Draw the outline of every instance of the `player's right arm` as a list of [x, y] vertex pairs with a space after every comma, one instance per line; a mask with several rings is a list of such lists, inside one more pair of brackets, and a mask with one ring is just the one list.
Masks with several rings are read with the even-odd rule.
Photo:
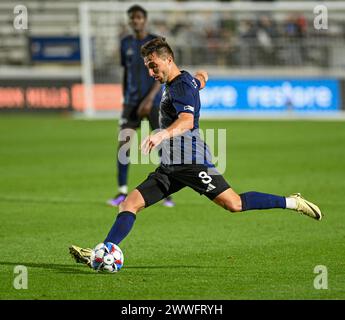
[[199, 70], [195, 73], [194, 77], [199, 80], [200, 84], [200, 90], [204, 88], [206, 85], [207, 80], [208, 82], [208, 73], [204, 70]]
[[148, 154], [154, 148], [160, 144], [164, 140], [169, 139], [173, 137], [182, 135], [189, 130], [193, 129], [194, 123], [194, 115], [190, 113], [181, 112], [176, 120], [167, 128], [154, 134], [149, 136], [144, 139], [141, 145], [141, 148], [144, 154]]

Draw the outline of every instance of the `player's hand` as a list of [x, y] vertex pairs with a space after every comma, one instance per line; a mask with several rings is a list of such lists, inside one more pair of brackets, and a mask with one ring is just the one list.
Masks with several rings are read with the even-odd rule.
[[206, 85], [206, 81], [207, 83], [209, 76], [208, 78], [208, 74], [207, 71], [203, 70], [197, 70], [195, 74], [195, 78], [196, 78], [200, 81], [201, 87], [200, 85], [200, 90], [202, 90]]
[[146, 155], [150, 152], [150, 147], [151, 149], [150, 142], [150, 136], [147, 136], [142, 142], [140, 148], [141, 149], [143, 154]]
[[143, 154], [147, 155], [165, 139], [165, 135], [164, 131], [162, 131], [155, 134], [149, 136], [144, 139], [141, 144], [141, 149], [143, 153]]

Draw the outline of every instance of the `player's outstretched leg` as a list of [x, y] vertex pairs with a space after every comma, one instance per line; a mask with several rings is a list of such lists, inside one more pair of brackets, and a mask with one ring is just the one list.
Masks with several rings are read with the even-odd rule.
[[219, 205], [232, 212], [239, 212], [251, 210], [279, 208], [293, 210], [317, 220], [322, 220], [322, 213], [318, 206], [302, 197], [299, 193], [293, 194], [287, 197], [279, 196], [271, 194], [256, 192], [254, 191], [238, 194], [229, 188], [215, 198], [213, 201]]
[[303, 198], [300, 193], [295, 193], [286, 198], [286, 208], [294, 210], [302, 214], [306, 215], [319, 221], [322, 219], [323, 215], [319, 207], [313, 203]]

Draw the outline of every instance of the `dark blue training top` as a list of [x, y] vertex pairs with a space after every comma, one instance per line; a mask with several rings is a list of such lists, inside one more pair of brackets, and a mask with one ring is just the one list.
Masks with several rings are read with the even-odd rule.
[[200, 135], [199, 127], [200, 107], [201, 106], [199, 92], [201, 84], [199, 80], [193, 77], [187, 71], [181, 71], [181, 74], [165, 85], [160, 106], [160, 128], [165, 129], [178, 119], [178, 115], [182, 112], [189, 113], [194, 115], [194, 124], [193, 128], [185, 133], [181, 136], [174, 137], [169, 140], [162, 141], [162, 158], [161, 162], [164, 164], [204, 164], [210, 167], [213, 167], [211, 155], [207, 146]]
[[[140, 40], [131, 35], [124, 37], [121, 41], [120, 49], [121, 55], [121, 65], [125, 68], [124, 99], [124, 105], [139, 105], [142, 100], [147, 95], [155, 81], [153, 77], [150, 77], [147, 69], [144, 64], [144, 60], [141, 56], [140, 50], [142, 45], [158, 36], [149, 34], [144, 39]], [[161, 91], [155, 97], [153, 105], [158, 106], [161, 99]]]

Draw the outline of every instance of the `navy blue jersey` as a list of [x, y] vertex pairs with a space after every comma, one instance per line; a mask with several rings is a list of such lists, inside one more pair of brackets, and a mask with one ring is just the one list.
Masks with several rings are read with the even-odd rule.
[[165, 85], [162, 98], [160, 105], [160, 128], [165, 129], [178, 119], [178, 115], [182, 112], [193, 114], [194, 118], [194, 124], [193, 128], [185, 133], [181, 136], [174, 137], [167, 141], [163, 141], [162, 146], [162, 164], [203, 164], [208, 166], [212, 166], [211, 155], [199, 132], [200, 102], [199, 90], [201, 85], [199, 80], [193, 77], [187, 71], [182, 71], [181, 74]]
[[[140, 52], [141, 46], [147, 42], [157, 37], [156, 35], [149, 34], [144, 39], [140, 40], [131, 35], [124, 37], [121, 41], [120, 49], [121, 55], [121, 64], [125, 69], [124, 98], [124, 105], [138, 105], [148, 93], [155, 81], [154, 78], [150, 77]], [[161, 91], [155, 97], [153, 105], [158, 106], [161, 99]]]

